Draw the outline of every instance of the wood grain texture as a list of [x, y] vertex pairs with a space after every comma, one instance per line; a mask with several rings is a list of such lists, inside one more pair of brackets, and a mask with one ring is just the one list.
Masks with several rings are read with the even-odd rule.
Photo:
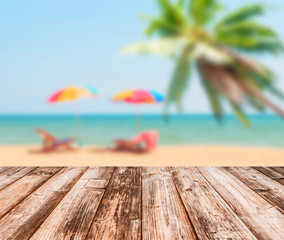
[[52, 167], [45, 167], [43, 168], [38, 168], [24, 176], [17, 181], [0, 191], [0, 218], [3, 216], [10, 210], [40, 186], [57, 172], [61, 169], [60, 168]]
[[10, 169], [12, 167], [0, 167], [0, 174]]
[[64, 168], [57, 173], [23, 201], [14, 208], [0, 220], [0, 239], [3, 240], [9, 239], [10, 240], [14, 239], [23, 240], [29, 239], [39, 226], [48, 216], [72, 187], [81, 176], [85, 172], [86, 168]]
[[284, 178], [283, 174], [281, 174], [278, 170], [277, 172], [274, 168], [268, 167], [254, 167], [254, 169], [255, 169], [271, 178], [271, 179], [276, 181], [282, 184], [284, 184]]
[[35, 169], [35, 167], [14, 167], [16, 168], [11, 168], [6, 171], [3, 172], [0, 176], [0, 190], [4, 189], [4, 188], [13, 183], [19, 179]]
[[191, 239], [212, 240], [217, 239], [282, 240], [284, 235], [283, 192], [283, 167], [274, 167], [216, 168], [212, 167], [200, 168], [135, 167], [127, 168], [88, 168], [72, 167], [68, 168], [44, 167], [31, 168], [15, 167], [0, 167], [0, 183], [4, 187], [0, 191], [0, 239], [37, 240], [85, 239], [120, 240], [125, 239], [162, 240]]
[[115, 240], [122, 240], [131, 239], [135, 240], [141, 238], [141, 169], [129, 167], [130, 168], [116, 168], [108, 185], [102, 200], [96, 214], [90, 230], [87, 239], [95, 239], [106, 240], [110, 239]]
[[174, 184], [170, 174], [168, 168], [149, 167], [143, 168], [142, 177], [142, 190], [143, 194], [142, 199], [143, 206], [142, 227], [142, 239], [147, 240], [167, 240], [176, 239], [174, 240], [183, 239], [197, 239], [194, 231]]
[[278, 172], [282, 175], [283, 178], [284, 176], [284, 167], [272, 167], [272, 169]]
[[220, 239], [232, 239], [236, 240], [251, 239], [256, 239], [249, 229], [247, 227], [236, 215], [223, 199], [219, 196], [202, 175], [196, 168], [171, 168], [172, 175], [177, 188], [183, 202], [199, 239], [209, 240]]
[[211, 185], [233, 210], [237, 215], [248, 227], [258, 239], [265, 240], [282, 240], [284, 235], [284, 228], [278, 226], [284, 226], [284, 217], [282, 213], [239, 180], [223, 168], [210, 167], [198, 168], [198, 169]]
[[230, 172], [230, 173], [240, 180], [255, 192], [266, 200], [283, 213], [284, 213], [284, 186], [278, 182], [273, 180], [255, 169], [248, 167], [230, 167], [225, 169]]
[[113, 168], [97, 167], [89, 168], [68, 193], [52, 213], [39, 228], [31, 238], [31, 240], [62, 239], [60, 240], [69, 239], [85, 239], [88, 233], [91, 224], [110, 177], [114, 169]]

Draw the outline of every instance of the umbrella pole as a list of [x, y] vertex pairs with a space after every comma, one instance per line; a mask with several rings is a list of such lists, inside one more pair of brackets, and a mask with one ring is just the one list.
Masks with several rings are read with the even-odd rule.
[[136, 123], [136, 127], [137, 133], [139, 133], [141, 128], [141, 118], [140, 114], [141, 116], [140, 109], [140, 104], [138, 104], [137, 107], [137, 112]]
[[79, 107], [77, 103], [75, 103], [75, 107], [76, 121], [76, 133], [77, 137], [76, 135], [77, 141], [79, 146], [81, 146], [81, 129], [80, 124], [81, 126], [80, 122], [79, 109]]

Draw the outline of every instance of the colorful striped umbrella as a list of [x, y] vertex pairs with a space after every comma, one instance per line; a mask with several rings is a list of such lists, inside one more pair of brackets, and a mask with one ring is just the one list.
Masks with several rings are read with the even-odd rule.
[[[59, 103], [69, 101], [76, 101], [80, 99], [96, 97], [98, 94], [98, 90], [92, 87], [86, 87], [72, 86], [55, 92], [48, 100], [48, 102], [52, 104], [55, 103]], [[76, 115], [77, 135], [77, 140], [80, 145], [80, 131], [81, 133], [79, 111], [77, 107], [76, 107]]]
[[48, 100], [49, 103], [56, 103], [66, 101], [72, 101], [77, 100], [83, 98], [88, 98], [97, 96], [98, 92], [95, 88], [91, 87], [82, 87], [72, 86], [58, 91], [51, 96]]
[[[113, 102], [114, 101], [122, 101], [127, 103], [140, 105], [141, 104], [152, 104], [159, 103], [164, 101], [164, 96], [161, 94], [155, 91], [139, 89], [135, 89], [133, 90], [127, 90], [119, 93], [112, 97]], [[140, 113], [138, 109], [137, 120], [137, 129], [139, 132], [140, 126]]]
[[126, 103], [143, 104], [152, 104], [162, 102], [164, 99], [163, 95], [155, 91], [151, 91], [139, 89], [135, 90], [129, 90], [121, 92], [113, 96], [112, 100], [115, 101], [125, 101]]

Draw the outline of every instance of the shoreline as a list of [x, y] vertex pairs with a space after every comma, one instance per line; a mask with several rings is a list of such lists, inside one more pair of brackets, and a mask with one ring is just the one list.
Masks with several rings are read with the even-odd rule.
[[0, 152], [1, 156], [0, 165], [3, 166], [284, 166], [284, 148], [253, 146], [225, 145], [161, 145], [154, 151], [147, 153], [114, 152], [107, 149], [103, 146], [86, 146], [75, 152], [64, 152], [42, 153], [40, 150], [42, 145], [31, 145], [0, 145]]

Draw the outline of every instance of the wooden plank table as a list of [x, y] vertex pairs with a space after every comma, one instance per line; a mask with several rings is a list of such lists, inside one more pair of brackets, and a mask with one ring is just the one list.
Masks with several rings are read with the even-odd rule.
[[90, 239], [106, 240], [110, 239], [153, 240], [230, 239], [251, 240], [255, 239], [268, 240], [284, 240], [284, 187], [283, 183], [284, 175], [284, 167], [231, 167], [227, 168], [213, 167], [107, 167], [31, 167], [27, 168], [11, 167], [0, 167], [0, 240], [16, 239], [23, 240], [28, 239], [37, 240]]

